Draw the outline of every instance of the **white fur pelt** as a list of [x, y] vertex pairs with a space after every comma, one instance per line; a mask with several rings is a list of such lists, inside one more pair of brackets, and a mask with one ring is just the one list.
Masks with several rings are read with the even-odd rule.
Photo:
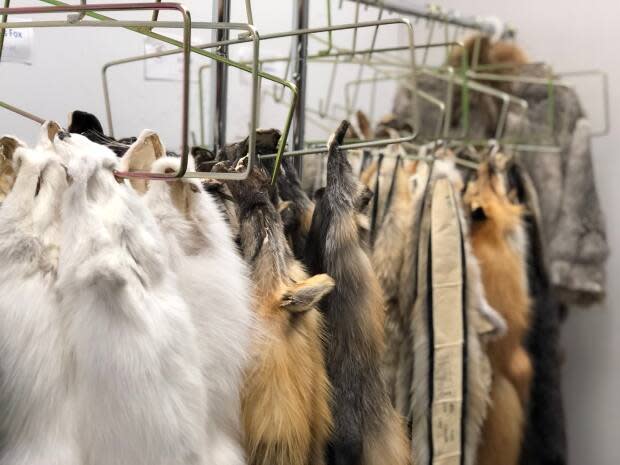
[[0, 465], [80, 465], [79, 454], [74, 438], [74, 410], [68, 394], [69, 362], [59, 308], [54, 291], [57, 261], [58, 232], [60, 220], [60, 197], [66, 186], [65, 171], [54, 154], [40, 147], [30, 149], [20, 144], [11, 156], [17, 178], [0, 209], [0, 407], [0, 436], [3, 442], [0, 452]]
[[[191, 310], [198, 333], [204, 379], [208, 389], [207, 450], [210, 465], [245, 465], [240, 419], [240, 392], [249, 351], [250, 341], [257, 323], [251, 306], [249, 272], [245, 263], [239, 256], [228, 225], [214, 198], [202, 189], [201, 183], [194, 179], [185, 178], [174, 182], [149, 182], [145, 200], [161, 227], [167, 242], [172, 246], [175, 271], [179, 274], [182, 293]], [[178, 171], [179, 160], [167, 156], [156, 161], [150, 169], [154, 172]]]
[[54, 140], [54, 147], [67, 164], [70, 185], [62, 201], [62, 237], [58, 275], [58, 289], [75, 366], [75, 376], [71, 386], [76, 398], [78, 418], [78, 435], [84, 465], [205, 465], [204, 442], [206, 415], [206, 389], [201, 375], [195, 328], [168, 261], [168, 246], [154, 218], [140, 197], [128, 187], [119, 183], [112, 174], [117, 162], [113, 153], [81, 136], [75, 134]]

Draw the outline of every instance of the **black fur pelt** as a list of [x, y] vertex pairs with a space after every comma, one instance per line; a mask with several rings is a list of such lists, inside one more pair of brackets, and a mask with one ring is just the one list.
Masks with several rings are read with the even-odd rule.
[[316, 204], [305, 250], [305, 261], [311, 274], [328, 273], [336, 282], [335, 290], [321, 301], [320, 308], [325, 317], [327, 332], [325, 353], [329, 378], [333, 386], [332, 411], [335, 425], [327, 449], [327, 465], [398, 464], [407, 463], [408, 453], [404, 431], [389, 401], [381, 370], [383, 327], [383, 314], [381, 289], [372, 269], [360, 232], [360, 202], [367, 202], [366, 191], [353, 174], [345, 152], [339, 148], [348, 129], [348, 123], [343, 121], [329, 145], [326, 187], [317, 193]]
[[533, 305], [531, 330], [527, 342], [527, 348], [533, 362], [535, 375], [533, 380], [520, 463], [524, 465], [567, 465], [567, 449], [564, 410], [561, 389], [561, 366], [560, 335], [562, 316], [562, 305], [554, 296], [539, 253], [535, 248], [535, 240], [532, 236], [536, 235], [534, 226], [530, 222], [530, 259], [528, 277]]
[[565, 311], [564, 306], [554, 294], [545, 263], [543, 240], [540, 228], [540, 208], [532, 182], [520, 164], [514, 163], [509, 167], [507, 180], [516, 200], [525, 205], [528, 212], [525, 223], [528, 237], [528, 280], [532, 302], [531, 325], [526, 342], [526, 348], [533, 363], [534, 377], [532, 381], [520, 461], [520, 465], [564, 465], [568, 464], [564, 409], [561, 388], [561, 361], [560, 334]]
[[112, 150], [119, 157], [123, 156], [130, 146], [136, 141], [136, 137], [125, 138], [117, 140], [109, 136], [105, 135], [102, 125], [96, 116], [87, 112], [76, 110], [71, 113], [69, 127], [67, 128], [69, 133], [75, 133], [83, 135], [93, 142], [106, 146]]

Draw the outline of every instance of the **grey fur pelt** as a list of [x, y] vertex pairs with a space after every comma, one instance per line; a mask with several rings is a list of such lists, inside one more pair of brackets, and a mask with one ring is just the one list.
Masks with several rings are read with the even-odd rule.
[[551, 285], [563, 302], [569, 304], [589, 304], [602, 300], [605, 294], [605, 263], [609, 253], [606, 235], [604, 216], [601, 209], [593, 169], [590, 138], [590, 124], [586, 119], [575, 91], [569, 88], [556, 87], [554, 99], [554, 127], [553, 138], [549, 137], [547, 128], [549, 101], [546, 86], [522, 85], [514, 87], [515, 93], [526, 100], [529, 105], [524, 131], [531, 137], [533, 143], [552, 143], [560, 146], [561, 153], [525, 153], [519, 158], [532, 179], [539, 196], [542, 219], [541, 230]]

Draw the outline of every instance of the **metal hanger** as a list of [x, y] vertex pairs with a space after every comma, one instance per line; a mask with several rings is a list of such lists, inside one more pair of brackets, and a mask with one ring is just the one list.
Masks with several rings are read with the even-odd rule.
[[[411, 69], [415, 69], [415, 58], [413, 54], [413, 27], [408, 20], [400, 18], [353, 23], [323, 27], [309, 28], [277, 33], [261, 35], [260, 41], [296, 36], [302, 34], [313, 34], [334, 31], [391, 25], [402, 25], [406, 28], [409, 44], [405, 49], [411, 51], [410, 64]], [[260, 158], [276, 158], [275, 169], [279, 169], [281, 156], [298, 156], [312, 154], [327, 153], [327, 145], [323, 146], [266, 155], [261, 155]], [[352, 144], [344, 144], [342, 149], [353, 149], [379, 146], [413, 140], [416, 135], [416, 131], [410, 135], [396, 141], [388, 140], [368, 141]], [[200, 49], [218, 47], [224, 45], [233, 45], [247, 42], [251, 39], [240, 37], [240, 38], [214, 42], [209, 44], [202, 44], [199, 49], [204, 56], [205, 51]], [[118, 60], [120, 62], [131, 62], [179, 53], [181, 49], [151, 54], [146, 59], [144, 55]], [[355, 50], [357, 51], [336, 52], [341, 55], [346, 54], [353, 55], [367, 54], [369, 50]], [[261, 60], [264, 62], [289, 60], [288, 57]], [[283, 140], [290, 126], [287, 118], [287, 126], [283, 132]], [[327, 55], [314, 55], [318, 59], [325, 59]], [[261, 77], [275, 78], [265, 73], [264, 76], [259, 73]], [[415, 83], [415, 78], [413, 74], [412, 78]], [[43, 0], [47, 1], [57, 1], [55, 0]], [[413, 128], [417, 130], [418, 125]], [[275, 181], [275, 170], [273, 178]]]
[[[35, 15], [49, 13], [83, 13], [99, 21], [32, 21], [0, 24], [0, 28], [77, 27], [122, 27], [166, 42], [181, 48], [183, 55], [182, 140], [181, 167], [178, 173], [171, 175], [142, 172], [118, 173], [119, 177], [130, 177], [168, 180], [180, 177], [206, 177], [205, 173], [187, 172], [189, 149], [188, 137], [189, 103], [189, 51], [196, 51], [206, 56], [247, 70], [253, 74], [253, 83], [258, 82], [258, 69], [245, 67], [226, 59], [202, 50], [191, 47], [191, 34], [192, 26], [208, 29], [221, 28], [243, 29], [253, 34], [251, 39], [255, 44], [255, 58], [258, 59], [258, 38], [254, 27], [242, 24], [226, 24], [200, 23], [192, 25], [189, 13], [182, 5], [173, 3], [115, 4], [99, 4], [72, 6], [53, 0], [42, 0], [55, 6], [13, 8], [0, 10], [1, 15]], [[94, 12], [156, 10], [179, 11], [183, 18], [182, 22], [118, 21]], [[183, 28], [183, 42], [153, 32], [148, 28], [156, 25], [159, 28]], [[244, 179], [249, 174], [249, 170], [245, 173], [216, 173], [210, 178], [231, 179]], [[251, 136], [251, 160], [255, 159], [255, 139]], [[256, 107], [257, 92], [253, 94], [253, 108]], [[15, 107], [4, 103], [3, 107], [12, 111]], [[37, 117], [37, 119], [29, 118], [38, 122], [44, 118]], [[17, 113], [26, 116], [24, 110]]]

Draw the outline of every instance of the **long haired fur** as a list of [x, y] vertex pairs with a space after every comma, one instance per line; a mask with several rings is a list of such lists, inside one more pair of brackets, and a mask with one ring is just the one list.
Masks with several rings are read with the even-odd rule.
[[15, 181], [15, 173], [12, 161], [13, 155], [18, 147], [25, 147], [26, 145], [18, 139], [10, 136], [4, 136], [0, 138], [0, 204], [2, 203], [10, 191]]
[[404, 260], [406, 241], [409, 230], [410, 217], [413, 207], [414, 200], [410, 187], [409, 178], [411, 174], [415, 172], [416, 166], [405, 167], [398, 163], [394, 168], [395, 172], [393, 199], [387, 207], [385, 219], [382, 226], [377, 233], [371, 257], [374, 270], [383, 290], [384, 304], [386, 315], [384, 324], [386, 347], [384, 358], [384, 376], [392, 402], [395, 407], [398, 389], [397, 380], [400, 363], [400, 352], [406, 338], [406, 326], [407, 316], [401, 313], [401, 307], [399, 302], [400, 286], [400, 278]]
[[[285, 238], [282, 222], [275, 205], [276, 195], [265, 173], [256, 167], [247, 180], [227, 183], [238, 205], [240, 224], [240, 241], [244, 258], [250, 265], [254, 288], [254, 302], [256, 313], [265, 327], [266, 335], [256, 341], [242, 396], [242, 420], [245, 432], [245, 441], [249, 465], [320, 465], [324, 463], [324, 449], [333, 423], [329, 407], [330, 391], [322, 350], [323, 332], [323, 320], [316, 308], [318, 301], [333, 289], [334, 282], [328, 275], [320, 274], [309, 278], [299, 262], [295, 260]], [[243, 163], [239, 163], [238, 170], [245, 170]]]
[[[146, 185], [145, 201], [160, 226], [170, 250], [172, 267], [179, 277], [179, 288], [190, 309], [197, 330], [203, 375], [207, 390], [207, 463], [215, 465], [241, 465], [245, 464], [240, 419], [240, 392], [249, 352], [250, 339], [255, 326], [255, 319], [250, 304], [250, 284], [247, 267], [239, 255], [224, 217], [211, 195], [203, 190], [200, 181], [190, 178], [184, 178], [170, 182], [152, 181]], [[145, 130], [124, 156], [128, 158], [142, 157], [142, 167], [157, 173], [178, 172], [180, 159], [165, 156], [165, 151], [157, 135]], [[189, 170], [195, 170], [191, 159]], [[149, 138], [157, 141], [148, 143]]]
[[488, 301], [501, 315], [507, 323], [507, 332], [502, 338], [489, 342], [488, 351], [494, 376], [491, 396], [492, 402], [487, 418], [479, 451], [479, 463], [483, 465], [501, 462], [507, 465], [518, 464], [521, 443], [524, 413], [527, 403], [532, 375], [532, 366], [528, 355], [523, 346], [529, 323], [530, 302], [528, 292], [526, 273], [524, 233], [522, 223], [522, 207], [511, 203], [507, 196], [501, 179], [495, 171], [493, 166], [487, 163], [481, 166], [477, 180], [469, 183], [464, 199], [472, 217], [471, 238], [474, 253], [479, 260], [484, 287]]
[[321, 302], [321, 309], [326, 318], [328, 333], [326, 352], [328, 372], [334, 388], [333, 410], [335, 425], [327, 450], [328, 465], [369, 465], [397, 465], [409, 463], [409, 452], [401, 420], [390, 404], [381, 370], [381, 361], [383, 353], [383, 298], [380, 286], [359, 235], [359, 211], [357, 207], [364, 188], [354, 177], [345, 153], [339, 149], [349, 125], [344, 121], [330, 141], [327, 169], [327, 186], [317, 202], [306, 249], [306, 262], [313, 273], [326, 272], [336, 280], [336, 289]]
[[[452, 160], [436, 160], [432, 166], [419, 162], [414, 175], [409, 179], [412, 201], [405, 244], [402, 271], [400, 275], [399, 301], [400, 309], [405, 324], [403, 341], [401, 346], [397, 378], [396, 403], [399, 410], [411, 420], [412, 449], [415, 463], [429, 463], [431, 454], [429, 440], [429, 408], [431, 397], [429, 378], [431, 360], [428, 312], [430, 303], [427, 299], [428, 291], [428, 260], [430, 225], [429, 216], [432, 187], [438, 178], [449, 178], [455, 192], [462, 188], [462, 181]], [[468, 241], [464, 239], [465, 279], [467, 292], [465, 298], [467, 348], [464, 444], [465, 464], [473, 465], [477, 463], [476, 453], [487, 412], [491, 379], [489, 361], [483, 349], [483, 343], [493, 335], [501, 334], [504, 323], [500, 316], [489, 306], [482, 287], [479, 268]], [[462, 233], [467, 238], [467, 225], [463, 213], [463, 206], [457, 200]]]
[[148, 209], [135, 192], [118, 182], [113, 173], [118, 163], [112, 152], [80, 135], [61, 133], [54, 139], [54, 147], [67, 163], [70, 185], [63, 199], [62, 238], [59, 265], [58, 291], [75, 368], [71, 389], [76, 401], [78, 439], [82, 448], [82, 461], [91, 465], [174, 465], [203, 464], [206, 415], [206, 392], [201, 373], [195, 329], [170, 267], [166, 242]]
[[[41, 143], [33, 150], [14, 139], [3, 138], [3, 155], [15, 178], [0, 209], [0, 290], [2, 297], [0, 304], [0, 403], [3, 412], [0, 418], [0, 465], [77, 465], [82, 464], [74, 435], [74, 409], [67, 388], [70, 377], [70, 360], [67, 353], [59, 306], [55, 295], [60, 219], [60, 197], [66, 186], [65, 172], [58, 158]], [[42, 128], [41, 141], [47, 138], [47, 127], [57, 127], [54, 123], [48, 123]]]

